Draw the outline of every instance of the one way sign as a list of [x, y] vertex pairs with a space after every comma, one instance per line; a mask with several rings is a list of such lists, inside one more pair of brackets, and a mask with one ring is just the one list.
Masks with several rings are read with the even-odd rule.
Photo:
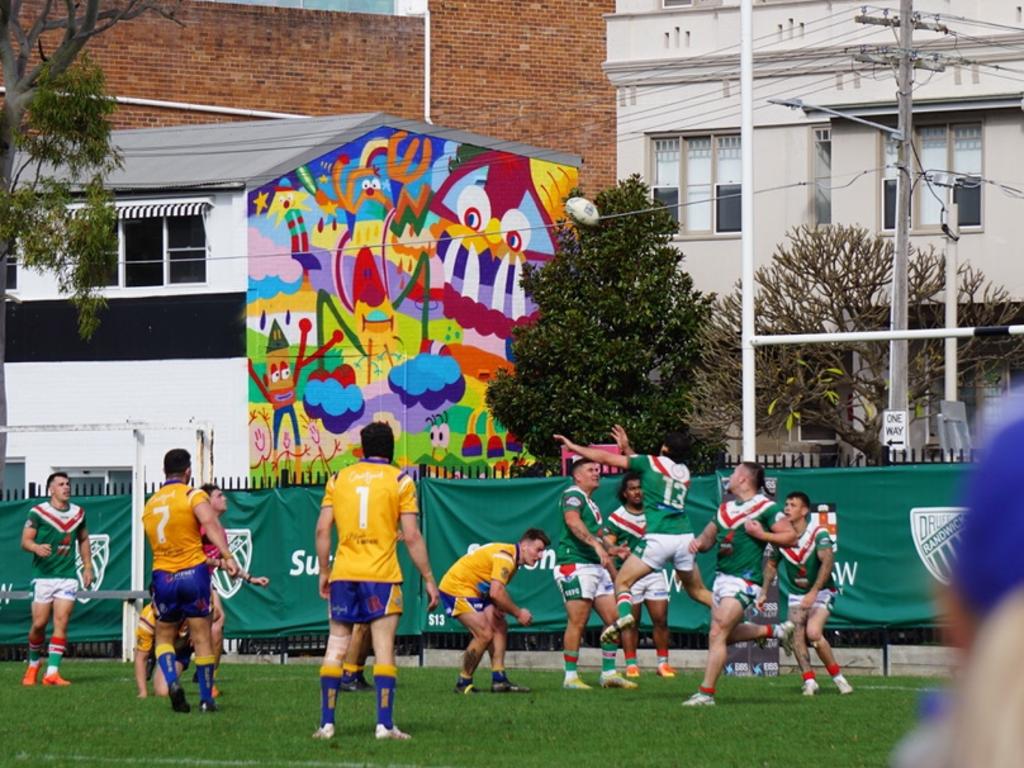
[[882, 443], [890, 449], [902, 451], [906, 449], [908, 412], [901, 410], [885, 410], [883, 416]]

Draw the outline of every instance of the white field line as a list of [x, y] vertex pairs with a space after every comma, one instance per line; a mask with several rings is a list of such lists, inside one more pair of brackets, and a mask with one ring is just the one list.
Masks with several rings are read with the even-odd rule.
[[[15, 755], [15, 761], [24, 763], [79, 762], [93, 764], [138, 765], [139, 757], [116, 757], [92, 755], [43, 753], [39, 754], [20, 752]], [[217, 768], [235, 768], [262, 767], [268, 764], [265, 760], [207, 759], [178, 757], [170, 758], [147, 756], [144, 763], [154, 765], [175, 765]], [[423, 766], [411, 764], [325, 761], [273, 761], [274, 765], [290, 768], [447, 768], [444, 766]]]

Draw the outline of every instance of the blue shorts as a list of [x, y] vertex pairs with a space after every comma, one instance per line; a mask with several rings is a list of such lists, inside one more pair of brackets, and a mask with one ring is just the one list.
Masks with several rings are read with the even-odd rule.
[[211, 609], [211, 580], [210, 571], [204, 562], [193, 567], [177, 572], [154, 570], [151, 588], [157, 620], [175, 624], [185, 618], [204, 617], [209, 616]]
[[440, 592], [440, 597], [446, 613], [453, 618], [468, 612], [483, 612], [488, 606], [492, 604], [488, 596], [457, 596], [444, 592]]
[[330, 583], [330, 618], [334, 621], [345, 623], [368, 623], [387, 615], [401, 614], [403, 609], [401, 583], [391, 583], [360, 581], [337, 580]]

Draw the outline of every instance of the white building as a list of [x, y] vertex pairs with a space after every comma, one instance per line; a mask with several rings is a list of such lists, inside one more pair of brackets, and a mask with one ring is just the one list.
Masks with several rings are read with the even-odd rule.
[[[885, 132], [808, 107], [798, 110], [771, 104], [768, 99], [795, 99], [895, 127], [897, 109], [895, 72], [889, 65], [859, 61], [857, 55], [883, 47], [898, 52], [898, 29], [858, 22], [864, 3], [827, 0], [753, 0], [755, 265], [763, 265], [791, 227], [821, 223], [858, 224], [876, 232], [894, 233], [896, 189], [896, 145]], [[641, 173], [658, 199], [679, 207], [680, 230], [677, 241], [698, 289], [723, 293], [732, 291], [740, 275], [740, 99], [739, 78], [740, 0], [618, 0], [615, 13], [607, 16], [607, 75], [618, 90], [618, 176]], [[912, 211], [912, 246], [947, 246], [940, 227], [951, 190], [940, 184], [956, 177], [966, 182], [958, 192], [960, 235], [957, 253], [1018, 299], [1024, 299], [1024, 242], [1017, 227], [1024, 212], [1024, 172], [1022, 94], [1024, 87], [1024, 21], [1020, 5], [966, 0], [918, 0], [914, 5], [921, 21], [945, 30], [915, 29], [914, 47], [924, 65], [945, 64], [944, 72], [916, 69], [913, 94], [916, 185]], [[898, 15], [899, 2], [868, 6], [865, 14], [879, 20]]]

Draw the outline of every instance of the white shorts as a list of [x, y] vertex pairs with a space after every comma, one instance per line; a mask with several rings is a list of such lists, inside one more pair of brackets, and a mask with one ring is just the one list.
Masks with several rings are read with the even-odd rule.
[[689, 544], [694, 538], [692, 533], [675, 535], [671, 534], [647, 534], [634, 549], [635, 554], [654, 571], [661, 571], [670, 561], [676, 570], [683, 571], [691, 571], [694, 567], [695, 555], [689, 551]]
[[[837, 592], [835, 589], [823, 589], [819, 591], [813, 604], [811, 610], [822, 609], [832, 612]], [[805, 595], [801, 594], [792, 594], [788, 596], [788, 606], [791, 608], [798, 607]]]
[[75, 601], [79, 584], [78, 579], [56, 578], [38, 578], [33, 581], [33, 602], [50, 604], [56, 599]]
[[668, 582], [663, 571], [657, 570], [650, 573], [635, 582], [631, 588], [631, 601], [633, 605], [640, 605], [647, 601], [667, 601], [669, 597], [669, 591]]
[[560, 589], [564, 601], [575, 600], [591, 600], [604, 595], [614, 595], [614, 587], [609, 571], [599, 564], [565, 564], [554, 567], [554, 578]]
[[760, 592], [760, 585], [742, 578], [718, 573], [715, 578], [713, 586], [713, 605], [718, 606], [725, 598], [733, 598], [739, 601], [745, 609], [753, 604]]

